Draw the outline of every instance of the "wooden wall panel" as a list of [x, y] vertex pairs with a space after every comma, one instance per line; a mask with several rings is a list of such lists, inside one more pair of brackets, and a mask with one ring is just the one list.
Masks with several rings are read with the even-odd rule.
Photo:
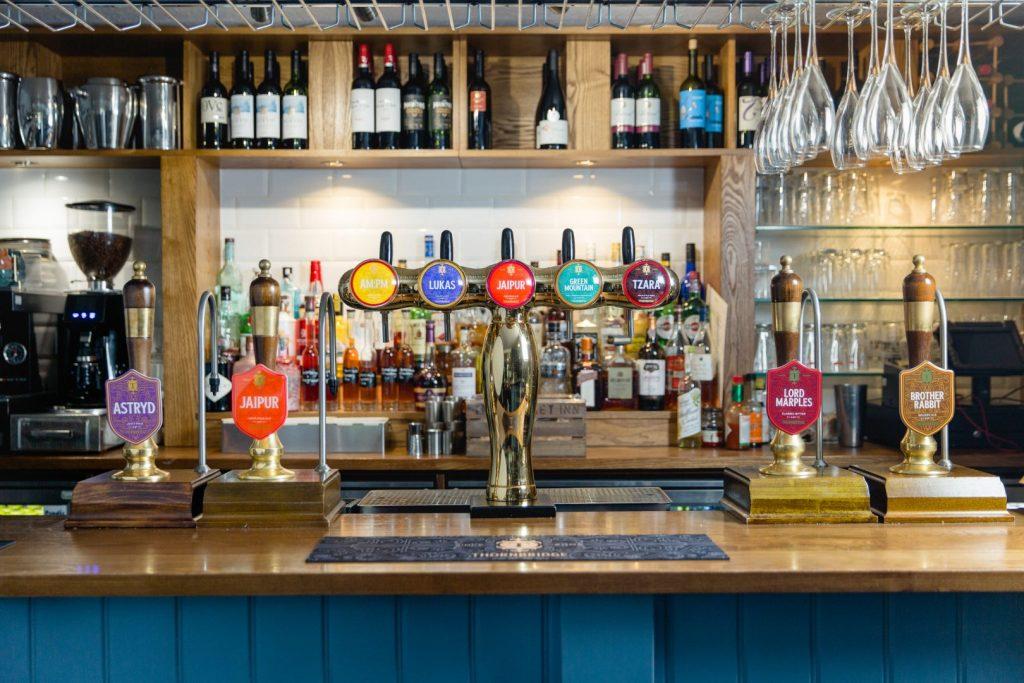
[[199, 117], [199, 106], [200, 96], [206, 76], [207, 66], [207, 56], [195, 42], [186, 40], [182, 46], [183, 81], [182, 140], [184, 149], [195, 149], [197, 145], [197, 132]]
[[610, 40], [568, 39], [566, 46], [566, 94], [569, 125], [569, 149], [592, 150], [598, 151], [610, 149], [611, 45]]
[[892, 681], [1018, 681], [1024, 662], [1017, 635], [1024, 626], [1024, 597], [1020, 594], [868, 594], [851, 595], [767, 594], [667, 596], [638, 595], [458, 596], [371, 596], [92, 598], [40, 598], [0, 599], [0, 654], [5, 657], [0, 679], [46, 681], [103, 680], [113, 683], [143, 680], [212, 681], [218, 683], [266, 680], [416, 682], [581, 681], [662, 681], [666, 683], [725, 681]]
[[351, 140], [348, 102], [353, 70], [353, 43], [349, 40], [310, 41], [308, 63], [309, 81], [308, 92], [310, 148], [314, 150], [351, 150]]
[[167, 156], [161, 159], [161, 196], [163, 239], [162, 263], [164, 280], [164, 320], [175, 322], [164, 325], [165, 394], [175, 400], [165, 401], [164, 443], [168, 445], [195, 445], [197, 437], [196, 410], [196, 310], [199, 293], [214, 286], [220, 258], [219, 172], [215, 165], [202, 159]]
[[737, 55], [735, 38], [729, 38], [719, 50], [716, 77], [719, 87], [723, 90], [724, 102], [724, 115], [723, 119], [724, 137], [724, 144], [726, 148], [735, 148], [737, 133], [737, 114], [736, 75]]
[[753, 267], [755, 212], [755, 170], [753, 157], [747, 156], [724, 156], [705, 167], [704, 194], [703, 275], [707, 283], [714, 287], [728, 304], [728, 314], [723, 375], [720, 379], [720, 388], [724, 391], [729, 377], [749, 372], [752, 366], [755, 343], [753, 285]]
[[472, 68], [472, 56], [468, 54], [468, 46], [466, 37], [461, 37], [454, 40], [452, 46], [452, 57], [449, 65], [453, 110], [452, 132], [453, 136], [453, 148], [457, 150], [467, 149], [468, 141], [468, 70]]
[[0, 70], [10, 72], [25, 77], [54, 77], [59, 79], [63, 77], [61, 57], [57, 53], [35, 41], [23, 40], [0, 41]]

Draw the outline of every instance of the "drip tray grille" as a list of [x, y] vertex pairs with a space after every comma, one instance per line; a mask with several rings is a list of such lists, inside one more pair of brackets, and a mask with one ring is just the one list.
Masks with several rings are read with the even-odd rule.
[[[573, 487], [540, 489], [540, 493], [560, 511], [617, 510], [667, 510], [671, 501], [662, 489], [657, 487]], [[360, 513], [373, 513], [469, 512], [475, 501], [482, 499], [486, 492], [482, 489], [420, 489], [416, 490], [372, 490], [355, 505]]]

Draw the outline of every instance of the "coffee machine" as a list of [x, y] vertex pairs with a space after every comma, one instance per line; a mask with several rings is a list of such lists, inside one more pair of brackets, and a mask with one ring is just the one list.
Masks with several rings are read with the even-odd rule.
[[48, 412], [16, 416], [12, 421], [12, 449], [19, 452], [46, 451], [100, 452], [124, 443], [112, 432], [107, 422], [105, 404], [105, 383], [128, 370], [128, 358], [123, 295], [113, 288], [113, 279], [123, 266], [131, 252], [134, 207], [107, 201], [90, 201], [68, 204], [68, 239], [73, 258], [88, 280], [87, 290], [67, 293], [57, 332], [57, 398], [55, 407]]
[[35, 412], [49, 408], [56, 400], [55, 384], [41, 368], [53, 354], [52, 326], [64, 309], [66, 280], [58, 263], [53, 257], [48, 240], [27, 238], [0, 239], [0, 453], [9, 452], [11, 445], [11, 416], [16, 413]]

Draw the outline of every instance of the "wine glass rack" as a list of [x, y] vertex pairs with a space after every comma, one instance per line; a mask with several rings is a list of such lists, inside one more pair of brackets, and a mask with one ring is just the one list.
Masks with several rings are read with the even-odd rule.
[[[441, 31], [517, 30], [522, 31], [672, 29], [762, 30], [766, 0], [592, 0], [588, 2], [503, 0], [456, 2], [450, 0], [352, 1], [325, 2], [313, 0], [0, 0], [0, 30], [65, 32], [128, 31], [183, 32], [210, 31], [258, 32], [267, 31], [359, 32], [367, 29]], [[971, 0], [968, 20], [982, 31], [997, 27], [1010, 30], [1024, 30], [1024, 0]], [[849, 2], [817, 2], [818, 25], [824, 30], [834, 26], [826, 17], [829, 10]], [[897, 4], [919, 4], [920, 0], [900, 0]], [[951, 6], [951, 18], [956, 18], [959, 9]], [[956, 31], [959, 26], [950, 21], [949, 30]]]

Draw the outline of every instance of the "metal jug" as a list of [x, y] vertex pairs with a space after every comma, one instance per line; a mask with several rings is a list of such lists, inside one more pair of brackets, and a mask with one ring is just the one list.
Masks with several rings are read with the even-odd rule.
[[17, 118], [19, 131], [23, 145], [28, 149], [56, 149], [59, 140], [63, 111], [63, 92], [56, 78], [42, 77], [27, 77], [22, 79], [18, 86], [17, 105]]
[[0, 72], [0, 150], [7, 150], [14, 149], [18, 143], [17, 120], [17, 92], [20, 79], [16, 74], [5, 72]]
[[134, 87], [138, 100], [138, 113], [140, 134], [139, 141], [141, 148], [167, 150], [180, 148], [181, 82], [174, 78], [167, 76], [150, 75], [139, 78], [138, 85]]
[[126, 147], [135, 120], [137, 95], [123, 82], [115, 78], [90, 78], [85, 85], [69, 90], [75, 102], [75, 115], [81, 129], [86, 147], [90, 149], [121, 149]]

